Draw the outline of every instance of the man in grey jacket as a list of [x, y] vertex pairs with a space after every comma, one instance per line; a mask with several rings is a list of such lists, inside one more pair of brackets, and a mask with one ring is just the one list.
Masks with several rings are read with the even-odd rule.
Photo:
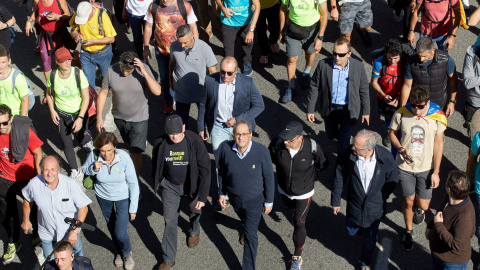
[[338, 141], [337, 145], [339, 154], [348, 149], [352, 129], [362, 111], [362, 124], [365, 120], [368, 126], [369, 122], [370, 110], [369, 85], [363, 64], [355, 59], [350, 59], [351, 54], [351, 46], [349, 41], [344, 38], [340, 38], [335, 41], [334, 48], [333, 57], [322, 59], [318, 64], [311, 82], [311, 88], [308, 95], [307, 118], [312, 124], [315, 120], [314, 112], [318, 98], [320, 101], [320, 115], [324, 119], [327, 136], [330, 140], [336, 138]]
[[471, 141], [473, 137], [480, 129], [480, 114], [478, 109], [480, 108], [480, 64], [479, 60], [480, 50], [480, 46], [473, 45], [469, 47], [468, 46], [464, 61], [463, 69], [464, 83], [467, 90], [467, 100], [464, 111], [465, 122], [467, 126], [467, 131]]

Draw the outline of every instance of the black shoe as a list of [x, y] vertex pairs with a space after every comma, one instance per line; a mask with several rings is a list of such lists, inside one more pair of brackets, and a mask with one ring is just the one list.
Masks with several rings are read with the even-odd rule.
[[361, 30], [358, 23], [356, 21], [354, 24], [356, 30], [359, 34], [362, 40], [362, 41], [366, 47], [371, 47], [372, 45], [372, 41], [368, 32], [369, 31], [364, 30], [364, 31]]
[[415, 207], [414, 212], [413, 222], [418, 225], [419, 224], [423, 223], [425, 219], [425, 212], [420, 208], [416, 208]]
[[411, 251], [413, 248], [413, 230], [407, 230], [402, 239], [402, 246], [405, 251]]

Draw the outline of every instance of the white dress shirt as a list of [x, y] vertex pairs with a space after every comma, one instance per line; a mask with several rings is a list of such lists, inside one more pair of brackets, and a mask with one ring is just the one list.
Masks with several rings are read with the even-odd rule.
[[375, 152], [370, 159], [366, 160], [361, 156], [357, 154], [357, 158], [356, 165], [358, 169], [360, 174], [360, 178], [366, 195], [368, 195], [372, 179], [373, 178], [376, 164]]

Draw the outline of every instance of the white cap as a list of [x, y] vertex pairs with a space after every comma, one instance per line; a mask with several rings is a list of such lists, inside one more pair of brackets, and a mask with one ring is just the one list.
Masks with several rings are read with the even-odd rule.
[[87, 1], [83, 1], [78, 4], [75, 19], [75, 24], [80, 25], [86, 24], [88, 20], [93, 8], [92, 9], [92, 5]]

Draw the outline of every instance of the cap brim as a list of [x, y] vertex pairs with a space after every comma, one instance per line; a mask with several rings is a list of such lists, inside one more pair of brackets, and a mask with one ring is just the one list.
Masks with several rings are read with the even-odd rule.
[[291, 132], [286, 131], [282, 131], [279, 135], [279, 137], [280, 137], [285, 140], [290, 140], [294, 139], [297, 135], [296, 135]]
[[81, 17], [76, 16], [75, 19], [75, 24], [80, 25], [86, 24], [88, 20], [88, 17], [81, 18]]

